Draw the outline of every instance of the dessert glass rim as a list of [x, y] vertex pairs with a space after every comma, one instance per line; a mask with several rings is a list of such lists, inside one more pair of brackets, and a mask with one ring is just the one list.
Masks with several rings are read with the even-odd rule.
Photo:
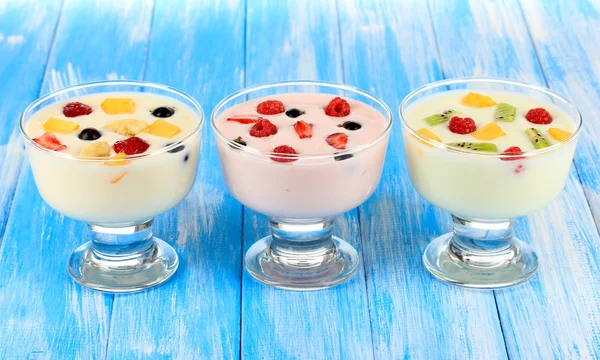
[[[371, 147], [384, 139], [390, 131], [393, 121], [392, 111], [385, 102], [375, 95], [350, 85], [324, 81], [310, 80], [293, 80], [291, 81], [285, 81], [264, 83], [244, 88], [228, 95], [217, 104], [214, 108], [211, 115], [211, 125], [217, 137], [231, 147], [251, 155], [267, 159], [277, 158], [284, 159], [313, 160], [330, 159], [347, 154], [353, 154]], [[281, 154], [270, 152], [263, 152], [257, 149], [246, 146], [243, 146], [228, 138], [217, 128], [216, 123], [217, 119], [216, 115], [226, 103], [241, 96], [260, 90], [286, 86], [319, 86], [333, 88], [347, 91], [355, 93], [365, 97], [373, 101], [383, 108], [387, 114], [382, 114], [388, 121], [387, 126], [378, 137], [366, 143], [333, 153], [297, 154], [291, 155]], [[292, 94], [291, 92], [281, 94]], [[264, 97], [272, 96], [271, 94]]]
[[[25, 140], [36, 149], [57, 157], [82, 162], [98, 162], [107, 163], [134, 160], [150, 157], [161, 154], [166, 153], [175, 148], [188, 143], [200, 130], [204, 121], [204, 114], [203, 109], [199, 103], [190, 95], [176, 88], [170, 86], [152, 82], [133, 80], [106, 80], [104, 81], [89, 82], [73, 86], [66, 87], [59, 90], [50, 92], [40, 97], [27, 106], [21, 115], [20, 120], [20, 131]], [[187, 100], [193, 105], [192, 109], [198, 113], [200, 120], [192, 132], [180, 140], [154, 151], [148, 153], [132, 155], [128, 155], [124, 158], [102, 157], [85, 157], [52, 150], [44, 147], [34, 141], [27, 133], [25, 129], [25, 121], [33, 114], [32, 109], [50, 99], [72, 91], [76, 91], [80, 89], [100, 87], [108, 85], [121, 86], [137, 86], [162, 90], [179, 95]], [[117, 93], [120, 91], [107, 91], [107, 93]], [[103, 92], [99, 92], [85, 95], [91, 95], [100, 94]]]
[[[582, 127], [582, 115], [576, 106], [570, 101], [560, 94], [554, 91], [544, 87], [510, 79], [491, 77], [460, 77], [440, 80], [423, 85], [410, 92], [399, 105], [399, 116], [402, 126], [410, 131], [411, 135], [431, 146], [451, 152], [465, 155], [488, 158], [518, 159], [525, 157], [531, 157], [547, 153], [552, 152], [568, 145], [576, 139]], [[577, 127], [573, 133], [566, 140], [548, 147], [518, 154], [488, 153], [482, 152], [466, 151], [431, 139], [423, 135], [409, 125], [404, 116], [404, 112], [409, 101], [425, 91], [442, 86], [457, 84], [465, 84], [467, 83], [490, 83], [516, 86], [540, 92], [553, 98], [559, 100], [575, 112], [578, 122]], [[468, 88], [459, 90], [470, 90]]]

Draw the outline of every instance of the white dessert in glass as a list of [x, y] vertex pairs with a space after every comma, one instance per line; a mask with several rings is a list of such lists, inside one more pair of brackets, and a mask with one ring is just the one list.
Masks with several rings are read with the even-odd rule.
[[409, 94], [400, 106], [407, 166], [413, 186], [422, 196], [433, 204], [454, 214], [454, 232], [435, 239], [428, 247], [424, 255], [425, 265], [436, 277], [454, 284], [482, 288], [495, 288], [513, 285], [526, 280], [534, 274], [538, 264], [536, 255], [528, 245], [514, 237], [513, 225], [516, 218], [530, 213], [543, 207], [561, 192], [566, 182], [573, 157], [582, 120], [576, 108], [560, 95], [536, 86], [501, 79], [467, 78], [442, 81], [427, 85]]
[[308, 81], [297, 81], [265, 85], [249, 88], [228, 97], [218, 104], [212, 115], [212, 123], [217, 139], [217, 144], [226, 185], [234, 197], [246, 206], [269, 217], [273, 234], [254, 244], [246, 255], [246, 268], [258, 280], [277, 287], [295, 290], [311, 290], [329, 287], [344, 281], [352, 275], [358, 266], [358, 254], [348, 243], [332, 235], [333, 218], [360, 205], [369, 198], [379, 183], [386, 151], [391, 123], [391, 114], [386, 104], [370, 94], [348, 86]]
[[45, 201], [53, 208], [64, 215], [88, 223], [93, 234], [92, 240], [75, 250], [69, 261], [69, 272], [78, 283], [91, 288], [111, 292], [130, 292], [157, 285], [170, 277], [178, 267], [177, 255], [171, 246], [152, 236], [151, 225], [154, 217], [172, 208], [186, 196], [195, 181], [203, 115], [200, 105], [192, 98], [174, 89], [156, 84], [127, 81], [108, 81], [71, 87], [47, 95], [37, 100], [26, 109], [21, 120], [21, 128], [26, 144], [27, 152], [38, 190]]

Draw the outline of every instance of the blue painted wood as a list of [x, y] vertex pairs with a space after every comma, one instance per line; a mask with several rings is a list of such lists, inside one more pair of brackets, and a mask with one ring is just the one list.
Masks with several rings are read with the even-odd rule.
[[189, 359], [234, 359], [240, 356], [240, 309], [242, 252], [241, 235], [241, 205], [231, 197], [223, 184], [215, 142], [210, 123], [210, 112], [220, 99], [243, 86], [244, 52], [244, 1], [233, 0], [216, 2], [161, 1], [156, 4], [145, 79], [174, 86], [194, 96], [203, 105], [206, 115], [202, 138], [202, 147], [196, 184], [186, 199], [173, 210], [156, 218], [155, 234], [174, 245], [180, 257], [180, 266], [173, 278], [163, 285], [142, 293], [115, 297], [108, 350], [108, 359], [145, 359], [149, 357]]
[[346, 82], [367, 89], [382, 97], [393, 109], [396, 122], [391, 135], [386, 164], [380, 186], [371, 199], [360, 207], [361, 231], [374, 344], [375, 357], [379, 359], [413, 358], [418, 359], [503, 359], [507, 357], [493, 295], [491, 292], [474, 291], [450, 286], [435, 280], [425, 269], [421, 260], [424, 249], [430, 240], [452, 229], [449, 214], [435, 208], [417, 194], [411, 185], [405, 165], [400, 125], [398, 119], [398, 105], [404, 96], [416, 87], [441, 78], [440, 61], [437, 55], [434, 36], [426, 3], [421, 1], [398, 1], [372, 2], [367, 0], [339, 1]]
[[[317, 292], [300, 293], [283, 291], [267, 287], [257, 282], [245, 271], [243, 277], [242, 306], [242, 359], [371, 359], [373, 355], [363, 268], [361, 268], [352, 280], [335, 288]], [[335, 5], [332, 1], [277, 2], [265, 0], [248, 1], [247, 28], [247, 85], [291, 79], [316, 79], [342, 82], [341, 55]], [[248, 249], [254, 242], [270, 233], [266, 217], [244, 208], [244, 250]], [[360, 250], [357, 211], [352, 211], [335, 220], [334, 232]]]
[[[593, 163], [598, 156], [597, 138], [583, 132], [575, 163], [580, 175], [573, 168], [565, 189], [560, 197], [545, 208], [519, 221], [516, 230], [517, 235], [531, 242], [540, 257], [540, 270], [530, 282], [511, 289], [496, 291], [496, 297], [509, 357], [517, 359], [572, 359], [600, 357], [600, 277], [598, 277], [600, 252], [598, 248], [600, 241], [588, 204], [598, 192], [598, 187], [587, 187], [597, 182], [598, 168]], [[584, 18], [598, 22], [598, 11], [591, 11], [585, 2], [562, 2], [558, 7], [554, 1], [538, 2], [522, 1], [527, 16], [522, 15], [518, 1], [490, 2], [450, 2], [431, 0], [430, 5], [446, 76], [480, 75], [509, 77], [544, 85], [547, 79], [551, 87], [579, 103], [583, 102], [585, 120], [589, 122], [587, 129], [592, 129], [597, 121], [594, 110], [598, 101], [598, 83], [590, 76], [600, 48], [589, 37], [598, 36], [591, 28], [587, 35], [583, 27], [574, 30], [572, 25]], [[541, 69], [530, 38], [523, 36], [527, 31], [526, 18], [540, 51]], [[588, 196], [586, 200], [579, 178], [583, 179]], [[452, 21], [459, 15], [462, 21]]]

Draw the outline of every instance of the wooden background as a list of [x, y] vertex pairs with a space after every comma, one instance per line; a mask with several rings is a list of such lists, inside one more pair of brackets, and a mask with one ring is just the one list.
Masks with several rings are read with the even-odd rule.
[[[600, 0], [378, 0], [162, 0], [44, 1], [0, 0], [0, 359], [10, 359], [420, 359], [600, 359], [600, 168], [597, 164], [600, 149]], [[84, 225], [64, 217], [47, 206], [38, 195], [18, 134], [20, 112], [39, 95], [71, 85], [106, 79], [141, 79], [171, 85], [192, 94], [208, 113], [222, 97], [243, 87], [265, 82], [295, 79], [318, 79], [355, 85], [381, 96], [397, 114], [398, 104], [411, 89], [435, 80], [472, 75], [506, 77], [547, 86], [572, 99], [583, 113], [585, 125], [565, 192], [545, 209], [519, 220], [516, 235], [531, 242], [540, 257], [540, 271], [526, 284], [500, 291], [475, 291], [449, 286], [433, 279], [420, 263], [423, 250], [431, 239], [451, 229], [450, 216], [420, 199], [408, 180], [398, 122], [393, 128], [382, 183], [370, 201], [336, 220], [336, 232], [359, 249], [363, 262], [356, 276], [345, 284], [325, 291], [302, 293], [280, 291], [256, 283], [242, 268], [243, 252], [268, 231], [266, 218], [243, 207], [229, 195], [222, 181], [212, 130], [206, 125], [197, 182], [189, 196], [177, 208], [157, 218], [156, 235], [175, 245], [182, 263], [174, 278], [158, 288], [130, 295], [108, 295], [81, 288], [70, 279], [66, 269], [68, 255], [89, 236]]]

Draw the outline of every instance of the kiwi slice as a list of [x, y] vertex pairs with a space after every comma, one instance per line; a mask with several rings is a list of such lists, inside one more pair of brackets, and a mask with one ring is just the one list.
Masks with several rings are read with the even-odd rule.
[[509, 104], [505, 103], [499, 103], [497, 107], [494, 115], [496, 121], [511, 122], [514, 120], [516, 109], [515, 107]]
[[526, 128], [526, 133], [530, 139], [536, 149], [540, 149], [551, 146], [552, 145], [550, 141], [538, 130], [535, 128], [528, 128], [527, 130]]
[[498, 152], [498, 150], [496, 144], [492, 143], [480, 142], [481, 143], [469, 142], [457, 142], [455, 143], [451, 143], [447, 144], [447, 145], [458, 148], [470, 150], [474, 151], [493, 152]]
[[455, 110], [450, 109], [444, 111], [440, 114], [436, 114], [428, 116], [424, 120], [431, 126], [439, 125], [448, 121], [453, 117], [461, 113]]

